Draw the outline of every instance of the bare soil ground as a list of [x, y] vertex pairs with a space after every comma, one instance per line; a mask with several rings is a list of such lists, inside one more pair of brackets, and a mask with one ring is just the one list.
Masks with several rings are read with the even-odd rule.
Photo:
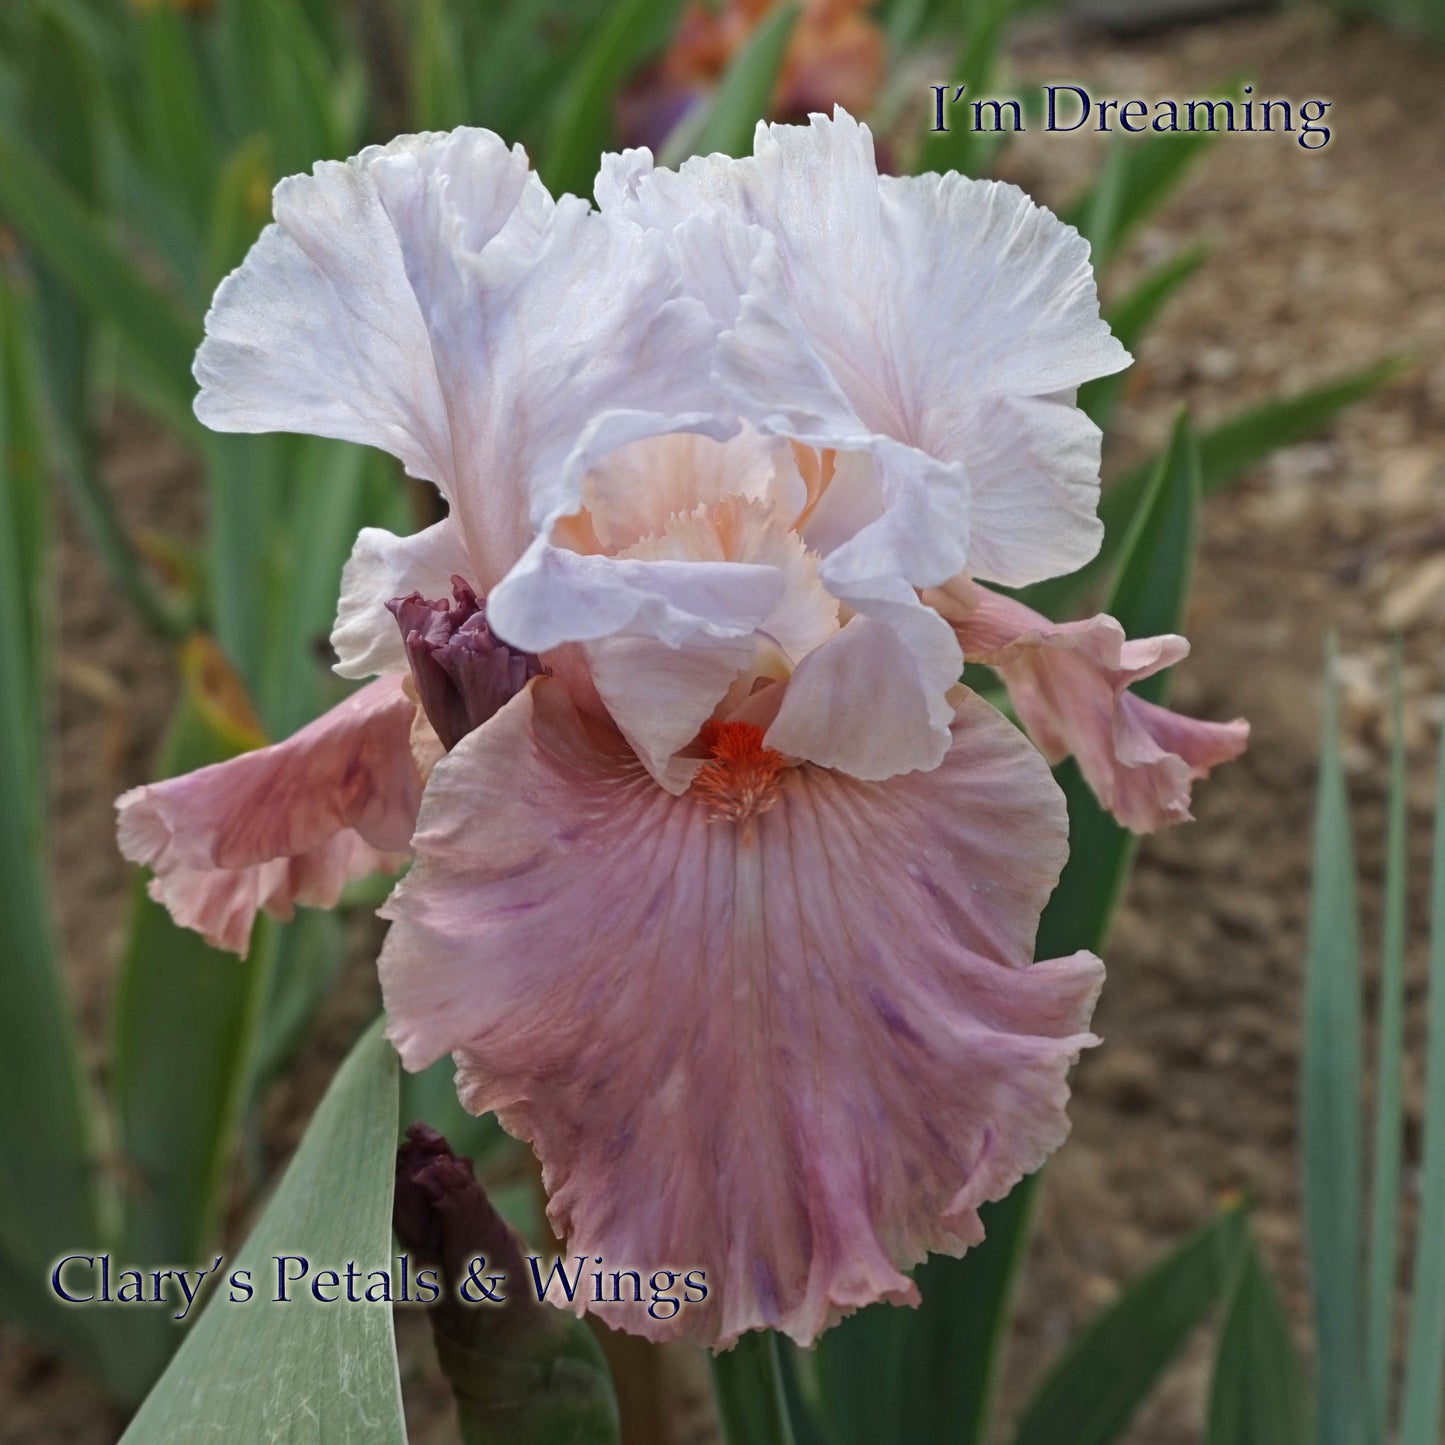
[[[1174, 705], [1206, 717], [1248, 716], [1253, 728], [1249, 754], [1197, 789], [1196, 823], [1146, 839], [1105, 960], [1110, 973], [1095, 1025], [1107, 1042], [1078, 1067], [1073, 1137], [1051, 1164], [1011, 1358], [1011, 1398], [1098, 1305], [1235, 1190], [1255, 1199], [1255, 1224], [1297, 1325], [1306, 1323], [1295, 1120], [1303, 944], [1321, 655], [1327, 631], [1339, 634], [1348, 752], [1357, 802], [1367, 945], [1376, 937], [1382, 844], [1389, 634], [1403, 633], [1415, 883], [1425, 880], [1434, 737], [1445, 664], [1445, 171], [1439, 136], [1445, 117], [1445, 56], [1420, 51], [1369, 26], [1345, 31], [1314, 14], [1297, 14], [1186, 31], [1124, 47], [1044, 37], [1017, 60], [1032, 80], [1088, 77], [1095, 96], [1190, 97], [1241, 76], [1261, 95], [1332, 99], [1330, 144], [1309, 153], [1282, 135], [1225, 136], [1130, 254], [1137, 264], [1203, 238], [1213, 253], [1142, 348], [1115, 436], [1118, 462], [1158, 446], [1179, 402], [1204, 425], [1275, 393], [1304, 388], [1393, 352], [1416, 358], [1409, 372], [1318, 439], [1292, 448], [1207, 505], [1189, 628], [1195, 654], [1178, 669]], [[1180, 1445], [1199, 1440], [1209, 1353], [1201, 1346], [1170, 1379], [1128, 1437], [1139, 1445]], [[1066, 198], [1083, 170], [1084, 136], [1030, 135], [1008, 158], [1019, 180], [1044, 200]], [[1406, 1191], [1417, 1186], [1424, 920], [1417, 908], [1412, 946]]]
[[[1413, 354], [1413, 368], [1319, 439], [1286, 451], [1207, 507], [1190, 624], [1196, 654], [1180, 668], [1174, 705], [1208, 717], [1248, 716], [1254, 728], [1249, 755], [1197, 790], [1198, 823], [1146, 840], [1108, 952], [1109, 980], [1096, 1024], [1107, 1040], [1077, 1070], [1073, 1138], [1051, 1164], [1009, 1362], [1007, 1409], [1082, 1321], [1235, 1190], [1256, 1200], [1255, 1222], [1303, 1340], [1306, 1321], [1295, 1137], [1300, 981], [1318, 689], [1324, 634], [1340, 634], [1349, 763], [1356, 786], [1368, 940], [1378, 917], [1389, 634], [1403, 632], [1416, 877], [1426, 866], [1433, 747], [1445, 661], [1445, 58], [1368, 27], [1345, 31], [1310, 13], [1170, 33], [1127, 45], [1086, 40], [1054, 26], [1025, 38], [1014, 60], [1020, 84], [1077, 79], [1112, 97], [1192, 96], [1243, 74], [1260, 95], [1331, 98], [1331, 144], [1311, 154], [1279, 134], [1224, 137], [1111, 279], [1117, 291], [1143, 265], [1203, 237], [1214, 254], [1142, 348], [1113, 444], [1120, 464], [1158, 445], [1181, 400], [1205, 424], [1278, 391], [1306, 387], [1390, 353]], [[102, 1074], [111, 967], [128, 877], [112, 845], [111, 798], [144, 776], [173, 698], [167, 652], [141, 633], [68, 524], [59, 572], [62, 674], [54, 797], [59, 914], [92, 1070]], [[108, 1442], [121, 1422], [71, 1373], [0, 1335], [0, 1440]], [[118, 424], [109, 468], [133, 527], [199, 533], [199, 492], [185, 458], [142, 428]], [[336, 1004], [268, 1110], [268, 1138], [282, 1155], [377, 995], [366, 949], [359, 949]], [[1026, 135], [1007, 154], [1005, 171], [1047, 202], [1061, 203], [1092, 170], [1097, 136]], [[1133, 1445], [1182, 1445], [1199, 1440], [1209, 1355], [1202, 1340], [1134, 1426]], [[1408, 1193], [1417, 1179], [1423, 917], [1417, 907], [1411, 947]], [[698, 1372], [676, 1358], [662, 1387], [674, 1440], [707, 1438]], [[427, 1343], [412, 1330], [402, 1336], [403, 1367], [420, 1380], [412, 1438], [448, 1439], [445, 1401], [426, 1385]]]

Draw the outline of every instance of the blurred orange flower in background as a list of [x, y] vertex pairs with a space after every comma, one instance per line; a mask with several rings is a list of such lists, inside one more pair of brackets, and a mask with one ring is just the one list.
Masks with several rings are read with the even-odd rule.
[[[836, 103], [856, 115], [868, 113], [885, 77], [885, 40], [880, 28], [867, 13], [867, 0], [806, 0], [791, 35], [767, 118], [786, 121], [804, 119], [812, 111], [830, 112]], [[619, 120], [624, 143], [658, 148], [681, 118], [716, 86], [730, 63], [761, 22], [777, 7], [777, 0], [726, 0], [715, 8], [696, 2], [685, 9], [667, 52], [624, 91], [619, 101]]]

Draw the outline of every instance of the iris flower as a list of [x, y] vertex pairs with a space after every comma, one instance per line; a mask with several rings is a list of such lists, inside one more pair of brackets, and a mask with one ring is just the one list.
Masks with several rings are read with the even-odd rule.
[[[1032, 963], [1036, 923], [1067, 854], [1067, 812], [1045, 759], [1073, 751], [1102, 800], [1136, 829], [1187, 817], [1190, 781], [1244, 747], [1244, 725], [1194, 723], [1131, 696], [1127, 684], [1184, 654], [1182, 638], [1127, 641], [1111, 618], [1054, 626], [998, 591], [1074, 570], [1097, 550], [1098, 431], [1073, 403], [1076, 387], [1129, 361], [1100, 318], [1086, 241], [1010, 185], [950, 176], [880, 177], [868, 131], [841, 110], [803, 126], [759, 126], [752, 158], [702, 157], [665, 172], [642, 150], [603, 158], [596, 203], [550, 196], [521, 153], [484, 130], [406, 137], [277, 187], [274, 223], [216, 295], [197, 365], [199, 417], [222, 431], [305, 431], [386, 448], [446, 498], [446, 519], [409, 538], [363, 530], [345, 570], [333, 643], [343, 677], [375, 680], [290, 740], [120, 799], [120, 843], [178, 919], [241, 951], [254, 913], [331, 902], [347, 877], [413, 860], [382, 912], [391, 924], [379, 965], [391, 1040], [412, 1070], [452, 1053], [462, 1100], [534, 1146], [566, 1250], [617, 1270], [703, 1269], [708, 1297], [665, 1322], [626, 1302], [599, 1311], [628, 1330], [727, 1345], [745, 1330], [772, 1326], [803, 1342], [872, 1300], [916, 1301], [907, 1270], [930, 1250], [958, 1254], [982, 1237], [978, 1209], [1039, 1166], [1067, 1133], [1068, 1068], [1086, 1045], [1103, 965], [1090, 953]], [[959, 681], [964, 654], [996, 666], [1036, 744]]]

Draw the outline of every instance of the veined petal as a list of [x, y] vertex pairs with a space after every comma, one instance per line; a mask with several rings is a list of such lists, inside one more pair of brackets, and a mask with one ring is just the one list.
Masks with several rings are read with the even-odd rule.
[[733, 686], [737, 676], [753, 662], [754, 644], [751, 637], [722, 641], [701, 640], [677, 649], [653, 637], [616, 635], [585, 646], [594, 685], [607, 711], [650, 774], [670, 793], [685, 792], [699, 764], [676, 755], [691, 743]]
[[1112, 812], [1126, 826], [1139, 832], [1190, 819], [1189, 804], [1192, 781], [1208, 777], [1213, 767], [1237, 758], [1248, 744], [1249, 725], [1243, 718], [1221, 724], [1191, 719], [1125, 691], [1119, 698], [1114, 730], [1115, 755], [1120, 766], [1115, 770]]
[[958, 427], [968, 427], [971, 533], [969, 572], [976, 577], [1015, 588], [1078, 569], [1097, 555], [1104, 529], [1097, 516], [1102, 432], [1075, 404], [1071, 390], [1065, 398], [1004, 396], [958, 407]]
[[952, 748], [940, 769], [872, 785], [809, 766], [784, 770], [768, 808], [732, 823], [694, 793], [675, 798], [657, 787], [618, 736], [577, 715], [558, 686], [542, 678], [436, 766], [414, 842], [418, 860], [383, 912], [394, 921], [380, 964], [392, 1038], [411, 1069], [456, 1050], [465, 1102], [531, 1141], [543, 1163], [552, 1221], [571, 1253], [602, 1257], [608, 1270], [703, 1269], [709, 1298], [667, 1322], [625, 1304], [600, 1307], [613, 1324], [658, 1338], [683, 1333], [723, 1346], [749, 1328], [774, 1327], [805, 1343], [841, 1315], [877, 1299], [916, 1300], [905, 1271], [930, 1249], [958, 1253], [983, 1235], [976, 1209], [1037, 1167], [1066, 1134], [1067, 1068], [1083, 1046], [1102, 968], [1090, 954], [1027, 966], [1039, 913], [1067, 852], [1062, 799], [1043, 762], [1017, 731], [970, 693], [958, 707]]
[[718, 329], [701, 302], [682, 293], [678, 260], [665, 237], [607, 221], [589, 209], [559, 206], [541, 260], [469, 327], [453, 319], [443, 343], [456, 442], [471, 480], [459, 492], [455, 510], [501, 630], [504, 607], [502, 579], [533, 543], [545, 546], [555, 525], [583, 505], [583, 476], [609, 453], [640, 440], [677, 431], [694, 431], [722, 440], [738, 430], [737, 420], [721, 403], [709, 371]]
[[131, 790], [117, 801], [119, 845], [126, 857], [153, 870], [152, 892], [184, 926], [200, 927], [213, 942], [241, 953], [258, 908], [288, 918], [293, 902], [331, 906], [345, 881], [380, 867], [395, 867], [407, 853], [423, 785], [409, 745], [416, 708], [396, 676], [369, 684], [283, 742], [177, 777]]
[[1221, 724], [1190, 720], [1129, 693], [1129, 685], [1183, 659], [1189, 643], [1175, 634], [1128, 641], [1118, 621], [1105, 615], [1058, 625], [1013, 599], [961, 580], [925, 595], [953, 625], [967, 659], [993, 667], [1004, 680], [1019, 718], [1045, 756], [1055, 762], [1072, 753], [1102, 805], [1133, 831], [1145, 832], [1190, 819], [1190, 785], [1220, 763], [1236, 758], [1247, 745], [1249, 726], [1243, 719]]
[[775, 244], [757, 250], [735, 322], [721, 342], [717, 373], [749, 420], [766, 432], [872, 457], [887, 507], [912, 514], [906, 526], [874, 528], [868, 547], [888, 546], [887, 564], [913, 586], [938, 585], [960, 570], [1014, 585], [1073, 570], [1097, 550], [1097, 430], [1073, 408], [1071, 390], [1084, 380], [1118, 370], [1130, 359], [1100, 318], [1086, 241], [1011, 185], [950, 176], [878, 177], [869, 130], [840, 110], [805, 127], [759, 125], [751, 158], [702, 157], [685, 163], [677, 173], [647, 169], [635, 153], [598, 198], [604, 209], [671, 232], [686, 252], [689, 218], [701, 212], [731, 215], [765, 231]]
[[402, 538], [379, 528], [363, 528], [342, 573], [340, 597], [330, 643], [338, 659], [334, 670], [344, 678], [363, 679], [379, 674], [407, 673], [409, 665], [401, 635], [387, 605], [390, 600], [415, 592], [427, 597], [444, 597], [450, 593], [452, 576], [472, 577], [476, 574], [458, 525], [449, 517], [420, 532]]

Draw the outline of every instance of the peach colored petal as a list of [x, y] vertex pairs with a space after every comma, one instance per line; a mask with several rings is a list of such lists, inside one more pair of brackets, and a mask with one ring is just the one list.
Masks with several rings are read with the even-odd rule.
[[594, 682], [611, 715], [651, 773], [670, 791], [684, 791], [693, 770], [675, 757], [732, 690], [743, 698], [758, 677], [784, 678], [805, 656], [838, 630], [838, 605], [818, 581], [816, 561], [773, 506], [735, 493], [683, 512], [663, 513], [659, 533], [630, 545], [620, 556], [636, 564], [736, 563], [769, 569], [776, 597], [749, 635], [695, 640], [690, 647], [673, 647], [654, 637], [617, 635], [600, 639], [586, 647]]
[[1240, 755], [1248, 742], [1248, 724], [1241, 719], [1222, 724], [1191, 720], [1133, 695], [1128, 687], [1187, 656], [1188, 642], [1175, 634], [1128, 641], [1118, 621], [1105, 615], [1058, 625], [1016, 601], [961, 579], [925, 595], [953, 624], [967, 660], [994, 667], [1004, 680], [1020, 720], [1045, 756], [1053, 763], [1072, 753], [1102, 805], [1132, 831], [1145, 832], [1190, 819], [1191, 784], [1217, 765]]
[[346, 882], [381, 868], [395, 870], [406, 856], [423, 786], [409, 744], [417, 708], [394, 675], [369, 684], [283, 742], [181, 776], [131, 790], [117, 801], [119, 844], [126, 857], [153, 869], [152, 893], [183, 926], [196, 928], [217, 946], [244, 953], [254, 914], [262, 909], [278, 917], [289, 917], [294, 904], [331, 907]]
[[[840, 1316], [873, 1300], [917, 1301], [905, 1270], [931, 1250], [959, 1253], [983, 1235], [976, 1209], [1037, 1167], [1066, 1134], [1067, 1069], [1082, 1047], [1103, 968], [1090, 954], [1027, 966], [1039, 913], [1067, 852], [1062, 799], [1037, 751], [979, 698], [965, 693], [954, 720], [955, 744], [938, 770], [871, 784], [811, 766], [784, 768], [777, 754], [715, 755], [706, 788], [675, 798], [657, 787], [619, 737], [579, 716], [555, 683], [541, 678], [436, 766], [418, 824], [415, 865], [383, 912], [394, 921], [380, 963], [392, 1038], [411, 1069], [455, 1050], [464, 1102], [532, 1142], [543, 1164], [552, 1221], [572, 1256], [602, 1257], [605, 1270], [704, 1269], [709, 1297], [664, 1322], [627, 1303], [599, 1307], [611, 1324], [656, 1338], [685, 1334], [725, 1346], [747, 1329], [773, 1326], [806, 1343]], [[732, 767], [749, 767], [749, 795], [730, 822], [717, 807]]]
[[779, 485], [777, 477], [779, 444], [746, 429], [725, 443], [697, 433], [680, 432], [651, 438], [625, 446], [603, 458], [583, 480], [583, 499], [592, 520], [599, 550], [614, 553], [631, 547], [657, 532], [673, 514], [685, 514], [733, 495], [770, 500]]

